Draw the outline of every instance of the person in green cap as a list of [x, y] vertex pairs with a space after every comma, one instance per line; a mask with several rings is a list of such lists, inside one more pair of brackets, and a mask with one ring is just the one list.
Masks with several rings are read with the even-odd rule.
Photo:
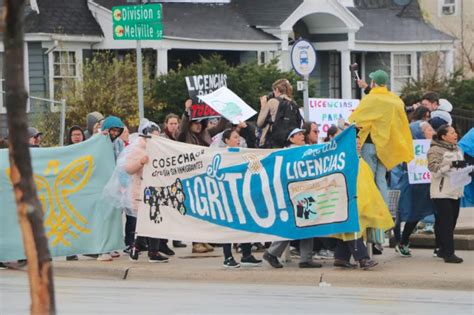
[[385, 201], [388, 205], [388, 189], [386, 179], [386, 172], [402, 162], [410, 162], [414, 157], [413, 144], [407, 116], [406, 117], [403, 101], [396, 95], [388, 90], [386, 85], [389, 80], [388, 74], [382, 70], [378, 70], [369, 74], [371, 81], [371, 89], [369, 94], [363, 97], [359, 105], [349, 118], [350, 123], [355, 123], [360, 130], [359, 134], [362, 145], [361, 151], [361, 155], [371, 168], [375, 176], [375, 182]]

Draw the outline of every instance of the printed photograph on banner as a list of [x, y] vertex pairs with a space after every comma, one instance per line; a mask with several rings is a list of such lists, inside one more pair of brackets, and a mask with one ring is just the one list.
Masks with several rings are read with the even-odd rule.
[[247, 104], [238, 96], [236, 94], [226, 87], [222, 87], [217, 90], [209, 94], [202, 96], [198, 96], [198, 97], [221, 115], [234, 124], [238, 124], [245, 121], [256, 114], [257, 112]]
[[347, 121], [352, 112], [355, 110], [359, 103], [359, 99], [333, 99], [313, 98], [308, 99], [309, 113], [309, 120], [317, 123], [320, 131], [319, 136], [324, 139], [327, 135], [327, 132], [331, 125], [338, 125], [338, 120], [342, 118]]
[[431, 175], [428, 169], [428, 164], [427, 153], [429, 149], [431, 144], [431, 140], [427, 139], [413, 140], [415, 158], [410, 162], [407, 165], [409, 180], [409, 184], [422, 184], [431, 182]]
[[313, 180], [298, 182], [293, 182], [288, 185], [289, 196], [293, 205], [296, 227], [305, 227], [337, 222], [342, 222], [348, 219], [348, 205], [347, 190], [345, 178], [342, 173], [336, 173]]
[[193, 103], [191, 109], [191, 118], [196, 119], [209, 118], [220, 117], [220, 114], [207, 104], [198, 98], [201, 96], [206, 95], [224, 86], [227, 86], [227, 74], [207, 74], [205, 75], [197, 75], [189, 76], [185, 77], [187, 87], [189, 96]]

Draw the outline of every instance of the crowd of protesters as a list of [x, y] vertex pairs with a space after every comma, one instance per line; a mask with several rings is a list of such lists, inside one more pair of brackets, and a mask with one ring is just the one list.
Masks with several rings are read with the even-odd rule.
[[[223, 118], [213, 121], [191, 117], [192, 100], [186, 100], [182, 117], [172, 113], [167, 115], [161, 128], [155, 123], [143, 118], [137, 131], [140, 136], [154, 134], [168, 139], [196, 145], [216, 147], [281, 148], [316, 144], [321, 141], [331, 141], [341, 133], [345, 126], [354, 123], [358, 129], [357, 150], [360, 158], [357, 184], [360, 231], [356, 233], [346, 233], [319, 238], [258, 244], [240, 244], [236, 247], [242, 252], [240, 263], [233, 258], [231, 244], [223, 244], [224, 259], [223, 266], [229, 268], [237, 268], [243, 265], [260, 266], [263, 262], [252, 255], [252, 249], [264, 250], [263, 259], [275, 268], [283, 268], [279, 259], [287, 249], [290, 254], [299, 257], [299, 268], [318, 268], [322, 266], [316, 259], [334, 259], [334, 266], [347, 269], [360, 268], [366, 270], [375, 267], [378, 263], [369, 254], [367, 246], [367, 229], [376, 229], [386, 232], [393, 228], [396, 241], [395, 249], [402, 257], [411, 257], [410, 236], [422, 220], [434, 214], [434, 231], [436, 238], [435, 257], [443, 258], [446, 263], [461, 263], [463, 259], [455, 255], [453, 234], [459, 212], [463, 188], [450, 186], [449, 172], [466, 166], [468, 162], [472, 163], [473, 141], [467, 141], [462, 151], [458, 145], [458, 138], [449, 113], [452, 109], [451, 104], [433, 92], [427, 92], [417, 104], [409, 107], [415, 110], [407, 114], [402, 100], [388, 90], [386, 85], [389, 78], [385, 71], [378, 70], [370, 74], [370, 85], [360, 79], [357, 83], [367, 93], [347, 122], [342, 121], [330, 127], [324, 140], [319, 137], [319, 126], [314, 122], [304, 120], [293, 99], [293, 88], [287, 79], [281, 79], [272, 84], [272, 93], [260, 98], [260, 111], [255, 125], [248, 122], [233, 124]], [[122, 167], [131, 179], [129, 186], [131, 196], [138, 195], [143, 168], [149, 161], [146, 151], [146, 138], [132, 135], [119, 117], [112, 116], [104, 117], [101, 113], [93, 112], [87, 115], [85, 130], [76, 125], [70, 128], [67, 137], [67, 145], [73, 145], [83, 142], [96, 133], [108, 134], [112, 142], [117, 168]], [[176, 253], [167, 245], [169, 240], [139, 237], [135, 236], [137, 204], [134, 197], [129, 200], [124, 200], [121, 206], [125, 214], [125, 253], [133, 260], [138, 260], [140, 251], [148, 251], [149, 262], [166, 262]], [[409, 184], [408, 179], [407, 163], [413, 158], [413, 139], [432, 139], [431, 147], [428, 153], [428, 167], [431, 174], [431, 184]], [[394, 223], [388, 208], [388, 188], [401, 190], [398, 214]], [[28, 130], [30, 146], [40, 147], [42, 133], [31, 126]], [[193, 243], [191, 251], [197, 254], [213, 251], [218, 244]], [[94, 254], [101, 261], [109, 261], [121, 254], [119, 252]], [[187, 247], [182, 241], [172, 240], [173, 247]], [[69, 256], [67, 260], [76, 260], [78, 256]]]

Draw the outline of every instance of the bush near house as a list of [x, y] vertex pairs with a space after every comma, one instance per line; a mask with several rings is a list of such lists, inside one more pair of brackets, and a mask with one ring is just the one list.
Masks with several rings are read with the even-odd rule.
[[[172, 112], [178, 114], [183, 112], [185, 100], [189, 98], [185, 77], [194, 75], [205, 74], [223, 73], [227, 75], [227, 87], [229, 88], [257, 111], [259, 111], [260, 107], [259, 97], [268, 94], [271, 90], [272, 83], [278, 79], [285, 78], [290, 81], [294, 89], [294, 97], [298, 104], [302, 106], [302, 93], [296, 90], [296, 82], [302, 79], [293, 72], [284, 72], [278, 69], [277, 64], [278, 60], [273, 60], [269, 63], [264, 65], [260, 65], [255, 62], [238, 65], [234, 67], [229, 65], [218, 54], [207, 58], [202, 57], [198, 62], [178, 71], [172, 71], [155, 79], [154, 86], [154, 99], [159, 104], [163, 111], [157, 112], [146, 109], [145, 113], [148, 118], [161, 123], [167, 114]], [[250, 119], [256, 119], [256, 115], [254, 117]]]
[[453, 105], [454, 109], [463, 109], [474, 110], [474, 78], [463, 81], [462, 70], [458, 70], [448, 77], [440, 79], [434, 76], [425, 77], [419, 80], [409, 80], [403, 88], [401, 92], [401, 97], [405, 102], [407, 106], [419, 101], [424, 93], [428, 91], [432, 91], [437, 92], [440, 96], [442, 98], [448, 99]]
[[[113, 115], [120, 117], [130, 127], [137, 127], [139, 123], [138, 110], [137, 82], [136, 77], [136, 67], [135, 62], [131, 55], [127, 55], [121, 60], [117, 59], [111, 52], [99, 52], [94, 55], [93, 59], [85, 62], [83, 66], [81, 80], [71, 82], [67, 85], [63, 96], [66, 100], [67, 105], [66, 124], [69, 127], [74, 124], [85, 126], [86, 116], [89, 112], [96, 111], [101, 112], [104, 116]], [[160, 111], [158, 104], [153, 100], [151, 86], [150, 71], [144, 62], [143, 72], [144, 98], [144, 105], [147, 110], [152, 112]]]

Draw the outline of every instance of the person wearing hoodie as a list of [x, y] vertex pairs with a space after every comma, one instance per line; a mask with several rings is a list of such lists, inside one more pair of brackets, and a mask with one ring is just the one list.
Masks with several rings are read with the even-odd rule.
[[101, 113], [97, 112], [92, 112], [88, 114], [87, 113], [86, 122], [87, 127], [84, 133], [85, 135], [85, 139], [89, 139], [93, 134], [97, 133], [98, 126], [103, 119], [104, 121], [104, 117]]
[[460, 199], [463, 195], [463, 187], [454, 185], [450, 177], [450, 173], [458, 168], [466, 167], [463, 155], [457, 144], [458, 137], [454, 128], [448, 125], [442, 125], [437, 130], [427, 154], [428, 162], [428, 168], [431, 174], [430, 195], [435, 207], [435, 233], [437, 237], [439, 248], [437, 252], [437, 256], [444, 259], [445, 263], [462, 263], [463, 259], [455, 255], [453, 235], [460, 209]]
[[431, 118], [428, 122], [432, 125], [433, 129], [437, 130], [442, 124], [452, 125], [452, 118], [450, 112], [452, 111], [453, 107], [451, 103], [447, 100], [443, 98], [439, 99], [439, 105], [436, 110], [431, 112]]
[[[138, 211], [138, 201], [140, 198], [140, 187], [142, 180], [144, 166], [149, 162], [149, 157], [146, 152], [146, 138], [143, 136], [160, 135], [161, 130], [157, 124], [146, 119], [141, 119], [139, 129], [140, 136], [135, 139], [126, 149], [119, 159], [118, 163], [118, 167], [123, 167], [126, 173], [131, 176], [131, 180], [129, 201], [130, 207], [135, 216]], [[140, 249], [138, 244], [145, 242], [148, 246], [148, 254], [149, 262], [160, 263], [164, 263], [168, 262], [168, 257], [163, 256], [158, 252], [162, 252], [160, 239], [148, 237], [136, 237], [130, 252], [130, 259], [133, 261], [137, 261], [139, 257], [139, 253]]]
[[[115, 116], [109, 116], [102, 122], [102, 133], [109, 136], [112, 142], [113, 146], [113, 151], [116, 162], [118, 157], [125, 147], [125, 145], [120, 136], [123, 132], [125, 126], [121, 119]], [[97, 260], [102, 261], [111, 261], [113, 258], [121, 256], [118, 252], [114, 251], [115, 252], [100, 254], [97, 258]]]
[[116, 160], [121, 152], [124, 148], [125, 144], [121, 138], [120, 140], [120, 136], [123, 132], [125, 126], [121, 119], [115, 116], [109, 116], [103, 121], [102, 128], [102, 134], [108, 134], [113, 144], [115, 160]]

